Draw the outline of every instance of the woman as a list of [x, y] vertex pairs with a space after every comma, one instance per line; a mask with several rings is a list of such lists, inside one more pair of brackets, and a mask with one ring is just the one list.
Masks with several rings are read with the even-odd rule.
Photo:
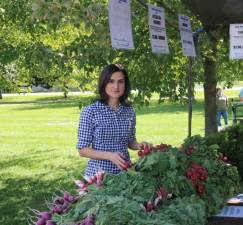
[[130, 160], [128, 148], [136, 150], [139, 150], [145, 147], [151, 147], [147, 142], [137, 143], [135, 135], [136, 116], [132, 107], [127, 103], [127, 99], [130, 93], [130, 84], [127, 71], [117, 64], [110, 64], [104, 68], [100, 75], [98, 86], [99, 100], [96, 102], [84, 108], [81, 114], [79, 123], [77, 148], [81, 157], [86, 157], [90, 159], [85, 172], [85, 177], [89, 177], [93, 176], [100, 170], [110, 173], [116, 174], [122, 171]]
[[243, 89], [242, 87], [239, 94], [240, 102], [243, 102]]

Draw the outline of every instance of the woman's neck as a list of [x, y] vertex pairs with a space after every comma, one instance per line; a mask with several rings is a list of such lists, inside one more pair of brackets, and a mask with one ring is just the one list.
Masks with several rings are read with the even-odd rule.
[[108, 104], [112, 109], [117, 110], [118, 110], [120, 102], [118, 101], [114, 101], [110, 100], [109, 102], [108, 100]]

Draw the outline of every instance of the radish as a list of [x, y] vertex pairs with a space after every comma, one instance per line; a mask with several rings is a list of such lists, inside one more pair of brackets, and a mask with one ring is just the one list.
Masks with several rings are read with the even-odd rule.
[[132, 162], [130, 160], [126, 162], [125, 161], [123, 168], [125, 170], [126, 170], [132, 166]]
[[54, 205], [53, 209], [52, 210], [53, 213], [56, 213], [60, 215], [63, 213], [62, 206], [62, 205], [57, 204], [59, 205]]
[[138, 156], [141, 157], [145, 156], [144, 155], [144, 152], [141, 150], [138, 151]]
[[96, 175], [97, 180], [96, 178], [96, 184], [99, 186], [101, 186], [103, 181], [104, 175], [105, 172], [103, 171], [98, 171]]
[[64, 202], [64, 199], [61, 197], [56, 197], [55, 199], [54, 197], [53, 204], [61, 204], [61, 206]]
[[87, 183], [86, 185], [83, 181], [79, 180], [76, 180], [74, 181], [76, 185], [82, 189], [83, 188], [87, 187]]
[[73, 196], [69, 193], [65, 191], [63, 195], [64, 200], [68, 202], [72, 202], [73, 198]]
[[154, 205], [152, 201], [148, 201], [146, 206], [146, 210], [149, 212], [153, 210], [154, 209]]
[[47, 212], [40, 212], [39, 214], [41, 218], [45, 218], [43, 219], [47, 220], [51, 219], [52, 216], [51, 213]]
[[36, 221], [35, 225], [46, 225], [46, 220], [44, 218], [40, 218]]
[[144, 148], [144, 154], [147, 155], [152, 151], [146, 146]]

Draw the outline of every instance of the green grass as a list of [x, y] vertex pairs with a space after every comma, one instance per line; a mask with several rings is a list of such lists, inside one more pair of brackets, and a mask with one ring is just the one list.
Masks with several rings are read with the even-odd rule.
[[[75, 148], [76, 143], [77, 129], [80, 111], [78, 107], [80, 101], [87, 101], [87, 96], [72, 96], [66, 100], [62, 99], [62, 96], [23, 96], [19, 97], [5, 97], [0, 105], [0, 225], [23, 225], [27, 224], [27, 216], [29, 212], [28, 208], [45, 209], [45, 199], [50, 200], [53, 193], [59, 189], [75, 191], [75, 186], [72, 180], [81, 178], [82, 173], [88, 160], [80, 158]], [[165, 103], [158, 105], [154, 100], [149, 107], [137, 108], [137, 139], [140, 141], [144, 140], [156, 144], [164, 143], [171, 144], [175, 146], [179, 145], [187, 135], [187, 106], [176, 103]], [[203, 100], [200, 99], [201, 93], [197, 94], [198, 99], [193, 106], [192, 134], [204, 134]], [[130, 152], [134, 161], [136, 157], [136, 152]], [[233, 96], [238, 96], [233, 92], [228, 93]]]

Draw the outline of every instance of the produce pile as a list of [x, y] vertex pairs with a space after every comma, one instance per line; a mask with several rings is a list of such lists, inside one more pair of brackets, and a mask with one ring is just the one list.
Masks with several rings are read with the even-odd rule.
[[[222, 156], [217, 150], [218, 146], [213, 144], [209, 146], [205, 143], [205, 139], [199, 136], [195, 136], [185, 140], [184, 144], [178, 148], [163, 144], [156, 146], [151, 150], [145, 149], [138, 152], [138, 161], [129, 168], [120, 174], [116, 175], [107, 174], [100, 170], [97, 175], [86, 181], [83, 179], [75, 181], [79, 194], [74, 195], [64, 192], [62, 196], [56, 196], [49, 205], [50, 211], [41, 213], [36, 211], [36, 220], [32, 219], [33, 223], [41, 225], [113, 225], [206, 225], [208, 217], [215, 214], [223, 205], [227, 199], [237, 193], [239, 189], [239, 176], [236, 168], [227, 161]], [[44, 218], [43, 213], [46, 213]]]

